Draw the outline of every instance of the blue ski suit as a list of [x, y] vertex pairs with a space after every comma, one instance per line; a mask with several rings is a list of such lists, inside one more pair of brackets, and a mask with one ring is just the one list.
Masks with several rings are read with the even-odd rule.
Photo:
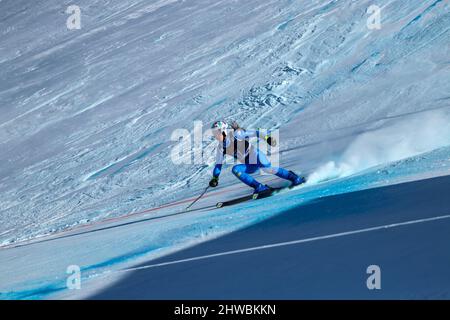
[[243, 164], [233, 165], [232, 172], [236, 177], [249, 186], [256, 189], [261, 186], [261, 183], [256, 180], [250, 175], [259, 171], [260, 169], [267, 173], [273, 174], [283, 179], [292, 180], [292, 174], [286, 169], [278, 167], [273, 167], [265, 155], [258, 149], [249, 143], [248, 138], [253, 137], [260, 137], [259, 131], [255, 130], [249, 130], [239, 129], [235, 131], [227, 134], [223, 142], [218, 144], [216, 156], [216, 164], [213, 171], [213, 177], [218, 178], [221, 172], [223, 161], [226, 155], [230, 155]]

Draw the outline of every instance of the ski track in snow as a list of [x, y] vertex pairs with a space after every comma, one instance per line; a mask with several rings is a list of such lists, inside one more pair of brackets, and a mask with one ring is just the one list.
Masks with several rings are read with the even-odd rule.
[[[189, 1], [163, 0], [150, 2], [141, 0], [108, 3], [83, 0], [77, 3], [82, 11], [82, 30], [67, 31], [65, 8], [57, 0], [48, 0], [45, 5], [19, 0], [0, 4], [0, 19], [4, 24], [0, 54], [0, 105], [2, 116], [0, 120], [0, 245], [4, 246], [39, 239], [84, 225], [88, 225], [195, 197], [207, 185], [214, 155], [208, 151], [208, 165], [173, 165], [169, 159], [174, 142], [170, 141], [171, 132], [179, 127], [193, 130], [193, 120], [202, 120], [206, 125], [219, 118], [239, 120], [244, 127], [281, 128], [281, 165], [325, 180], [366, 170], [364, 157], [348, 172], [342, 169], [353, 162], [352, 146], [369, 132], [392, 128], [409, 119], [440, 117], [444, 125], [429, 122], [424, 130], [440, 136], [438, 143], [425, 144], [420, 150], [402, 149], [394, 142], [374, 144], [392, 156], [370, 160], [370, 167], [406, 158], [417, 159], [418, 155], [450, 144], [449, 121], [450, 68], [448, 58], [450, 38], [450, 10], [448, 1], [379, 1], [383, 16], [382, 30], [372, 31], [366, 27], [368, 1]], [[442, 159], [441, 167], [423, 166], [423, 170], [446, 170], [448, 155], [445, 150], [437, 153]], [[237, 182], [225, 169], [220, 180], [225, 190]], [[243, 226], [238, 223], [222, 226], [217, 221], [218, 234]], [[198, 230], [194, 228], [181, 238], [198, 240]], [[227, 197], [249, 189], [237, 185]], [[335, 161], [331, 172], [323, 169], [329, 161]], [[134, 240], [144, 246], [155, 239]], [[168, 249], [178, 244], [162, 241]], [[175, 212], [166, 208], [162, 215]], [[386, 183], [396, 179], [387, 175]], [[23, 285], [21, 278], [14, 284]]]

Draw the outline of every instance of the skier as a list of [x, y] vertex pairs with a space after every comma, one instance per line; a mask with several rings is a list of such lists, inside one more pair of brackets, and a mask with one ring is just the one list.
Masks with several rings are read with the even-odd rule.
[[[248, 138], [253, 137], [261, 138], [259, 130], [246, 130], [242, 128], [234, 121], [231, 126], [233, 130], [229, 130], [228, 124], [223, 121], [215, 121], [211, 128], [215, 137], [219, 142], [216, 157], [216, 164], [213, 171], [213, 176], [209, 184], [212, 187], [217, 187], [224, 157], [229, 154], [242, 163], [232, 167], [232, 171], [235, 176], [243, 182], [254, 189], [254, 194], [259, 194], [272, 191], [270, 187], [259, 182], [253, 178], [250, 174], [257, 173], [260, 169], [267, 173], [273, 174], [281, 178], [291, 181], [291, 187], [299, 185], [306, 182], [305, 178], [297, 175], [293, 172], [279, 167], [273, 167], [268, 159], [260, 150], [249, 143]], [[270, 146], [275, 146], [276, 142], [270, 133], [262, 137]]]

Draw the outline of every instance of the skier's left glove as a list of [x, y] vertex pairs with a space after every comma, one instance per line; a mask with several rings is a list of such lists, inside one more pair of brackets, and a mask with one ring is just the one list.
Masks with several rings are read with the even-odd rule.
[[215, 188], [213, 187], [217, 187], [219, 182], [219, 178], [218, 177], [214, 177], [210, 180], [209, 185], [209, 186]]

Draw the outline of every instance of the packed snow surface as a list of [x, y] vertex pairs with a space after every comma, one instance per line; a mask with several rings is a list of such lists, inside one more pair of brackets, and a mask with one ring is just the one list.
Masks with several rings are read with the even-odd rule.
[[[0, 291], [8, 298], [40, 297], [63, 288], [67, 264], [80, 264], [94, 277], [116, 264], [127, 263], [154, 253], [161, 254], [235, 230], [317, 197], [449, 173], [450, 112], [450, 3], [445, 0], [380, 0], [381, 29], [368, 29], [370, 1], [242, 0], [76, 1], [81, 11], [81, 30], [68, 30], [66, 23], [70, 1], [42, 0], [2, 0], [0, 4], [0, 220]], [[127, 220], [129, 215], [194, 197], [204, 190], [210, 177], [214, 158], [214, 142], [208, 138], [191, 150], [192, 160], [199, 147], [204, 149], [203, 163], [175, 164], [170, 156], [179, 141], [172, 133], [178, 129], [194, 130], [194, 121], [203, 121], [205, 129], [216, 119], [237, 120], [243, 127], [280, 129], [280, 165], [310, 177], [307, 189], [281, 194], [270, 201], [257, 202], [219, 211], [198, 211], [188, 215], [172, 215], [181, 212], [188, 202], [146, 213], [138, 217], [168, 216], [145, 225], [135, 224], [80, 236], [35, 244], [40, 248], [29, 247], [27, 243], [61, 235], [84, 226], [90, 230], [103, 221]], [[213, 205], [218, 201], [252, 191], [239, 183], [226, 166], [220, 180], [220, 187], [193, 208]]]

